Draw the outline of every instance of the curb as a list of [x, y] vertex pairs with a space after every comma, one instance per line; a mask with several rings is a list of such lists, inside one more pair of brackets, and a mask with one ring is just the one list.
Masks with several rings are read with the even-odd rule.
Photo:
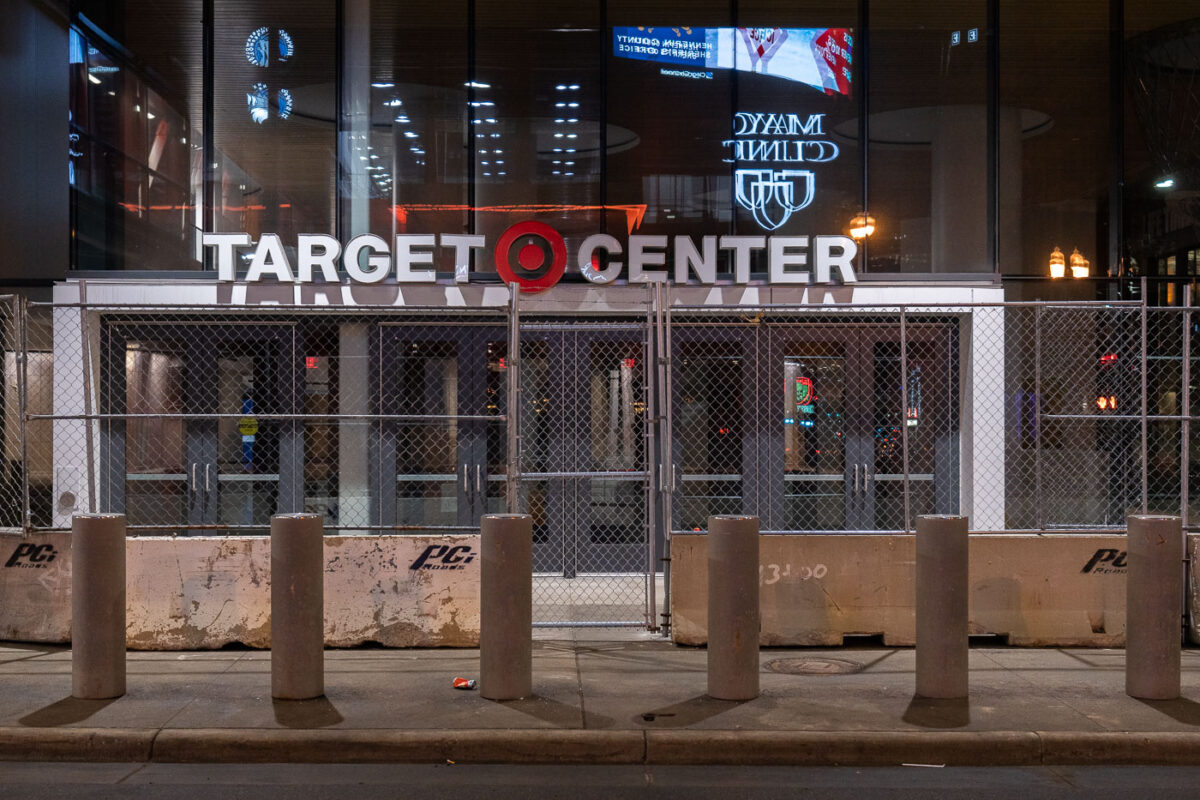
[[440, 763], [444, 762], [522, 764], [622, 764], [643, 763], [646, 741], [641, 731], [543, 730], [512, 730], [508, 729], [451, 731], [373, 730], [178, 729], [162, 731], [154, 741], [152, 760], [157, 762], [298, 763]]
[[777, 765], [816, 766], [891, 766], [912, 763], [966, 766], [1009, 766], [1042, 764], [1039, 736], [1033, 732], [999, 732], [789, 731], [676, 730], [647, 732], [647, 762], [661, 764]]
[[580, 764], [840, 766], [895, 766], [908, 763], [954, 766], [1123, 765], [1200, 765], [1200, 732], [868, 731], [624, 730], [478, 729], [457, 731], [294, 729], [125, 729], [0, 727], [0, 761], [156, 762], [175, 763], [409, 763]]
[[154, 740], [158, 729], [106, 729], [62, 727], [53, 728], [39, 727], [0, 727], [0, 760], [13, 761], [39, 761], [144, 762], [152, 760]]

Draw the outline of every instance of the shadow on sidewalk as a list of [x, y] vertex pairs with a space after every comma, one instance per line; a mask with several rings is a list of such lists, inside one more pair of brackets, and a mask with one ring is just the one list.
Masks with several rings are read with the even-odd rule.
[[580, 708], [536, 694], [519, 700], [494, 701], [499, 704], [560, 728], [573, 728], [602, 729], [611, 728], [614, 722], [612, 718], [602, 715], [582, 712]]
[[81, 699], [73, 697], [66, 697], [19, 719], [18, 723], [23, 726], [36, 727], [54, 727], [67, 725], [85, 720], [115, 701], [117, 698], [94, 700]]
[[1184, 724], [1195, 726], [1200, 726], [1200, 703], [1182, 697], [1171, 700], [1150, 700], [1138, 698], [1138, 701], [1150, 708], [1160, 712]]
[[914, 695], [902, 718], [907, 723], [927, 728], [943, 729], [964, 727], [970, 723], [970, 707], [968, 698], [927, 698]]
[[651, 724], [655, 727], [674, 728], [687, 727], [708, 719], [744, 704], [750, 701], [728, 700], [717, 699], [707, 695], [700, 695], [672, 705], [646, 712], [634, 718], [635, 722], [642, 724]]
[[328, 698], [323, 696], [318, 698], [307, 700], [285, 700], [273, 699], [272, 703], [276, 722], [285, 727], [299, 729], [309, 729], [333, 726], [345, 720]]

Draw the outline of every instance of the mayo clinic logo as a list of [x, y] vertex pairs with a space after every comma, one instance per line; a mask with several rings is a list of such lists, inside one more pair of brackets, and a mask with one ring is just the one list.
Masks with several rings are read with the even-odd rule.
[[[774, 170], [769, 169], [739, 169], [735, 171], [735, 199], [740, 206], [751, 211], [756, 222], [766, 230], [775, 230], [787, 222], [791, 214], [808, 206], [814, 200], [815, 182], [813, 172], [806, 170]], [[802, 189], [797, 191], [798, 181]]]
[[722, 142], [723, 146], [730, 148], [732, 158], [723, 159], [726, 163], [772, 165], [740, 168], [734, 171], [734, 193], [737, 204], [750, 212], [762, 228], [773, 231], [785, 224], [792, 214], [809, 206], [815, 197], [815, 174], [809, 169], [779, 169], [776, 165], [823, 163], [834, 161], [841, 153], [836, 143], [823, 137], [823, 114], [808, 115], [738, 112], [734, 118], [734, 138]]

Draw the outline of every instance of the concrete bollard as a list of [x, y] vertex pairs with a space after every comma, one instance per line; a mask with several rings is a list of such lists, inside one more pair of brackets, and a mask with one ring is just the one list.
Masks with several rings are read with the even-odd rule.
[[120, 697], [126, 693], [126, 517], [119, 514], [76, 514], [72, 521], [71, 550], [72, 632], [72, 696], [82, 699], [106, 699]]
[[1180, 517], [1131, 515], [1127, 520], [1126, 671], [1126, 693], [1134, 698], [1163, 700], [1179, 698], [1181, 690], [1181, 636], [1183, 536]]
[[480, 652], [480, 694], [492, 700], [515, 700], [532, 695], [532, 517], [526, 514], [491, 514], [481, 517]]
[[270, 532], [271, 594], [271, 686], [273, 699], [300, 700], [316, 698], [324, 694], [324, 599], [323, 585], [324, 563], [322, 518], [315, 514], [285, 514], [272, 516]]
[[930, 515], [918, 517], [916, 528], [916, 695], [927, 698], [966, 698], [968, 694], [968, 562], [969, 541], [967, 517]]
[[760, 633], [759, 572], [759, 518], [750, 516], [709, 516], [707, 542], [708, 576], [708, 635], [707, 658], [708, 696], [725, 700], [749, 700], [758, 697], [760, 689], [759, 639]]

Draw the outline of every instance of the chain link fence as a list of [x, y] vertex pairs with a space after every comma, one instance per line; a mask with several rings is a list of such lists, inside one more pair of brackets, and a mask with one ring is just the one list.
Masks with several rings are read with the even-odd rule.
[[1197, 312], [1187, 307], [1147, 307], [1136, 303], [714, 308], [681, 306], [660, 286], [643, 307], [580, 313], [543, 304], [482, 309], [412, 308], [151, 307], [38, 304], [0, 297], [0, 337], [4, 351], [4, 467], [0, 477], [0, 531], [18, 535], [67, 528], [74, 512], [124, 512], [135, 535], [263, 534], [273, 513], [320, 513], [330, 532], [438, 534], [477, 530], [483, 513], [527, 511], [534, 519], [535, 624], [653, 626], [670, 533], [705, 530], [709, 514], [757, 514], [766, 532], [910, 532], [921, 513], [967, 513], [974, 531], [1116, 530], [1130, 511], [1197, 515], [1193, 423], [1200, 409], [1191, 392]]

